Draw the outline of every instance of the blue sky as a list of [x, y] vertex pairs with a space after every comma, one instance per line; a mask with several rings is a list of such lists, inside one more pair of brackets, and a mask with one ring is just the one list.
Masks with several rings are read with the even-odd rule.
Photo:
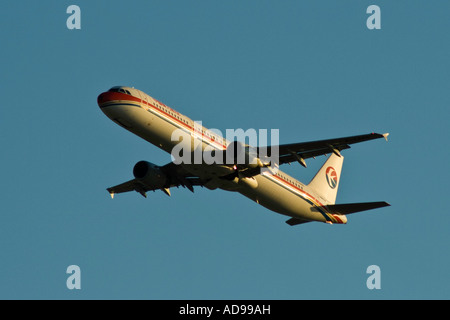
[[[0, 116], [2, 154], [0, 193], [0, 299], [448, 299], [450, 259], [448, 253], [450, 216], [446, 211], [448, 186], [450, 75], [449, 3], [436, 1], [132, 1], [8, 1], [0, 12], [1, 57], [0, 89], [3, 99]], [[391, 207], [350, 216], [347, 226], [312, 223], [293, 227], [284, 224], [286, 218], [259, 206], [238, 194], [198, 189], [193, 195], [186, 189], [173, 189], [171, 199], [161, 192], [150, 194], [146, 200], [137, 193], [119, 195], [112, 201], [105, 188], [132, 178], [132, 166], [141, 159], [162, 165], [170, 161], [171, 156], [126, 131], [105, 117], [96, 104], [97, 95], [115, 85], [132, 85], [208, 127], [224, 130], [228, 128], [279, 129], [281, 144], [376, 132], [390, 132], [390, 142], [370, 141], [343, 152], [345, 159], [337, 202], [390, 201]], [[309, 161], [307, 170], [296, 163], [282, 169], [307, 184], [324, 161], [323, 157]], [[381, 7], [381, 30], [366, 29], [366, 8], [373, 3]], [[66, 267], [77, 264], [81, 270], [81, 290], [66, 289]], [[81, 7], [81, 30], [68, 30], [66, 8], [73, 3]], [[381, 290], [368, 290], [366, 268], [377, 264], [381, 270]]]

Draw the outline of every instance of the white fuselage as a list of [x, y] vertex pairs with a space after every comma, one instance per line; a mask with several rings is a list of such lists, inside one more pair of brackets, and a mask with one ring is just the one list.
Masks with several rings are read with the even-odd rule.
[[[98, 99], [98, 103], [102, 111], [112, 120], [131, 132], [169, 153], [179, 141], [172, 141], [172, 133], [176, 130], [181, 130], [189, 136], [191, 145], [201, 145], [203, 151], [206, 147], [224, 151], [230, 143], [220, 136], [197, 124], [189, 118], [181, 114], [139, 90], [127, 87], [120, 87], [122, 91], [118, 92], [103, 92]], [[346, 216], [331, 214], [320, 208], [328, 203], [307, 186], [279, 170], [274, 173], [265, 172], [250, 178], [245, 178], [230, 180], [225, 180], [218, 177], [231, 173], [233, 169], [229, 165], [181, 164], [187, 172], [208, 182], [205, 186], [210, 189], [220, 188], [225, 190], [238, 192], [267, 208], [281, 214], [309, 221], [319, 221], [331, 223], [346, 223]]]

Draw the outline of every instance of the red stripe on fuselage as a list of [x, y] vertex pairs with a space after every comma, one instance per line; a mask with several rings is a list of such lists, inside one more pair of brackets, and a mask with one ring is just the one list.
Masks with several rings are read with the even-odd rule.
[[[131, 101], [146, 105], [159, 112], [177, 123], [182, 126], [186, 128], [190, 131], [192, 131], [201, 135], [203, 139], [208, 140], [212, 143], [216, 144], [216, 146], [220, 146], [225, 150], [227, 146], [221, 144], [214, 139], [202, 133], [202, 131], [196, 130], [196, 128], [191, 126], [167, 112], [161, 109], [146, 101], [124, 93], [116, 92], [105, 92], [100, 94], [98, 98], [98, 104], [100, 107], [106, 103], [115, 102], [119, 103], [121, 101]], [[160, 102], [155, 100], [165, 108], [177, 115], [181, 115], [180, 113]]]
[[[325, 207], [322, 203], [313, 196], [295, 185], [286, 180], [285, 180], [279, 176], [275, 175], [271, 175], [281, 182], [296, 190], [300, 192], [300, 193], [303, 197], [311, 199], [318, 208], [319, 206], [323, 208]], [[331, 219], [331, 217], [337, 220], [337, 222], [343, 224], [343, 221], [337, 216], [339, 215], [332, 214], [328, 214], [326, 213], [326, 209], [323, 209], [324, 213]]]
[[303, 190], [280, 177], [276, 175], [273, 175], [273, 177], [274, 177], [280, 181], [281, 181], [291, 187], [297, 190], [302, 194], [308, 197], [314, 201], [319, 206], [324, 206], [317, 199], [308, 193]]

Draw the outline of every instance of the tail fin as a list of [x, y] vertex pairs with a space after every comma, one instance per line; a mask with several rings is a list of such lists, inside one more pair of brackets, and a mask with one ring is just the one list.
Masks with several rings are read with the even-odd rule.
[[341, 154], [340, 156], [332, 153], [328, 159], [315, 176], [311, 181], [308, 186], [325, 200], [327, 204], [334, 204], [336, 200], [337, 193], [341, 174], [344, 157]]

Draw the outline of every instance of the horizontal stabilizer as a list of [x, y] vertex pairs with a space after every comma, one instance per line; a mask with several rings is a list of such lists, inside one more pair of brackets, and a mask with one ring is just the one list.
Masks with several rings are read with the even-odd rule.
[[305, 223], [310, 222], [310, 221], [300, 219], [296, 218], [292, 218], [286, 221], [286, 223], [290, 225], [291, 226], [292, 226]]
[[333, 214], [338, 214], [345, 215], [363, 211], [379, 208], [383, 207], [390, 206], [390, 204], [386, 202], [368, 202], [366, 203], [357, 203], [343, 204], [329, 205], [321, 207], [323, 209]]

